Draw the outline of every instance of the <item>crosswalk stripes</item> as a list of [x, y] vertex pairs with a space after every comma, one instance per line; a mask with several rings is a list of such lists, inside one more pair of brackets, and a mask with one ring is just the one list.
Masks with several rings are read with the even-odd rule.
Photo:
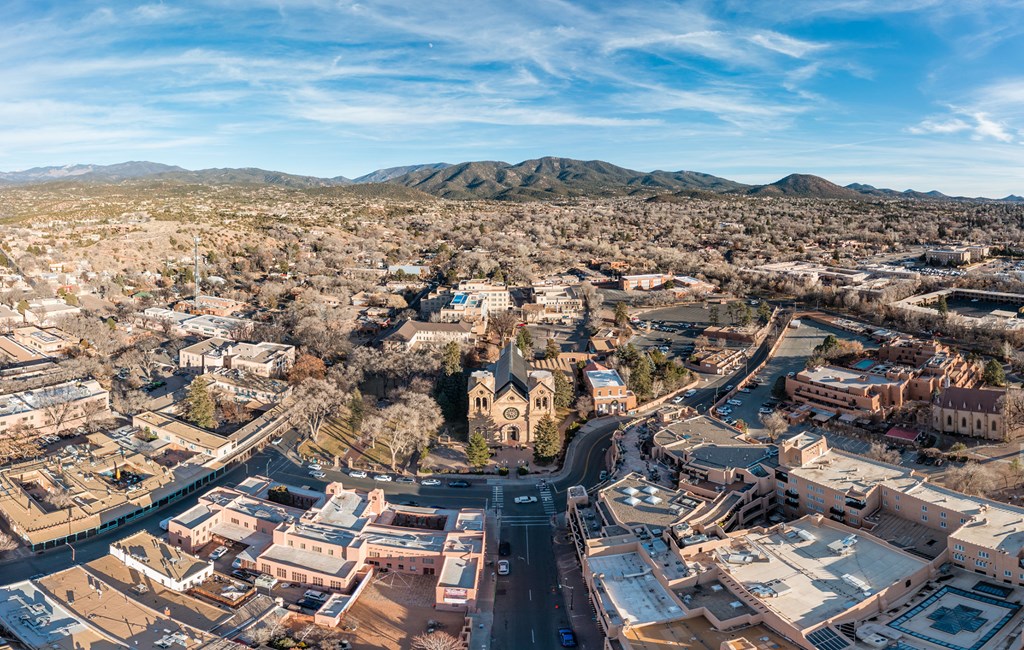
[[536, 515], [534, 516], [512, 516], [502, 517], [500, 521], [502, 527], [527, 527], [550, 526], [550, 518], [545, 515]]
[[544, 484], [539, 488], [540, 490], [541, 503], [545, 513], [550, 517], [556, 513], [553, 496], [548, 485]]
[[492, 487], [492, 495], [493, 507], [498, 510], [503, 509], [504, 502], [503, 497], [503, 487], [499, 485]]

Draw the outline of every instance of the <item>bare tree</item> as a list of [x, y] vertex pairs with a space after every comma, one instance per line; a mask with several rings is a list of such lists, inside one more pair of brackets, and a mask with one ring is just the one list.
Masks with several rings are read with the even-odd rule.
[[496, 335], [501, 346], [505, 345], [511, 338], [519, 321], [518, 316], [512, 310], [498, 313], [488, 317], [488, 329]]
[[310, 440], [315, 440], [323, 424], [343, 403], [346, 395], [336, 384], [323, 379], [309, 378], [300, 384], [293, 393], [293, 403], [291, 413], [291, 417], [296, 426], [303, 426], [307, 429]]
[[586, 394], [581, 394], [577, 399], [575, 403], [575, 408], [580, 418], [588, 418], [594, 409], [594, 402], [591, 396]]
[[413, 650], [463, 650], [466, 646], [461, 640], [443, 631], [436, 631], [432, 633], [421, 634], [413, 638], [412, 646]]
[[379, 442], [389, 450], [391, 457], [391, 469], [397, 469], [398, 456], [403, 455], [423, 446], [429, 442], [444, 421], [438, 403], [431, 397], [422, 393], [407, 391], [400, 396], [398, 401], [368, 416], [363, 426], [374, 442]]
[[0, 552], [5, 551], [15, 550], [19, 545], [18, 541], [6, 532], [0, 531]]
[[901, 462], [902, 456], [898, 451], [893, 450], [889, 450], [883, 445], [879, 443], [872, 443], [869, 449], [864, 455], [868, 458], [890, 464], [897, 465]]
[[788, 430], [789, 424], [785, 417], [780, 412], [774, 412], [760, 417], [763, 426], [768, 433], [769, 438], [771, 442], [775, 442], [780, 436]]
[[952, 467], [945, 473], [944, 480], [946, 486], [955, 489], [960, 492], [971, 495], [983, 496], [993, 488], [993, 478], [992, 473], [978, 463], [971, 461], [960, 467]]
[[74, 410], [74, 402], [65, 394], [54, 388], [43, 389], [38, 396], [38, 403], [49, 425], [53, 427], [53, 434], [58, 436]]

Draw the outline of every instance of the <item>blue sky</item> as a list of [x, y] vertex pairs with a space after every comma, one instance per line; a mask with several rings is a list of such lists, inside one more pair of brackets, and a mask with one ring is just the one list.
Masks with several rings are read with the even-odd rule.
[[335, 0], [219, 0], [153, 3], [8, 0], [0, 31], [0, 169], [12, 170], [40, 165], [151, 160], [192, 168], [252, 166], [320, 176], [356, 176], [381, 167], [433, 161], [520, 160], [546, 155], [605, 160], [630, 168], [703, 171], [750, 183], [772, 181], [792, 172], [814, 173], [839, 182], [989, 196], [1024, 193], [1024, 1], [824, 0], [685, 2], [529, 0]]

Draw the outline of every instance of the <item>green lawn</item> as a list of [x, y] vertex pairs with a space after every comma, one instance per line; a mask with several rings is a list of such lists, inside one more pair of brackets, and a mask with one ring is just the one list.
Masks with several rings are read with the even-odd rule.
[[[346, 459], [351, 458], [354, 463], [358, 465], [373, 463], [387, 467], [390, 463], [390, 453], [385, 447], [378, 445], [374, 448], [364, 448], [359, 442], [346, 421], [339, 419], [329, 419], [321, 428], [315, 445], [308, 441], [301, 443], [298, 451], [302, 456], [321, 455], [331, 457], [338, 456], [344, 466]], [[399, 458], [399, 465], [404, 460]]]

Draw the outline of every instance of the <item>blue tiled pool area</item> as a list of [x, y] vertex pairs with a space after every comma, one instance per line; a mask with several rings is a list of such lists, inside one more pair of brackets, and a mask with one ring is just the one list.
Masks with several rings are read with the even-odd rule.
[[874, 366], [876, 362], [871, 359], [864, 359], [854, 364], [853, 367], [858, 370], [868, 370]]
[[[998, 598], [963, 590], [955, 587], [945, 586], [888, 624], [891, 627], [913, 637], [953, 650], [979, 650], [1001, 630], [1018, 612], [1021, 606]], [[964, 600], [973, 602], [967, 605]]]

